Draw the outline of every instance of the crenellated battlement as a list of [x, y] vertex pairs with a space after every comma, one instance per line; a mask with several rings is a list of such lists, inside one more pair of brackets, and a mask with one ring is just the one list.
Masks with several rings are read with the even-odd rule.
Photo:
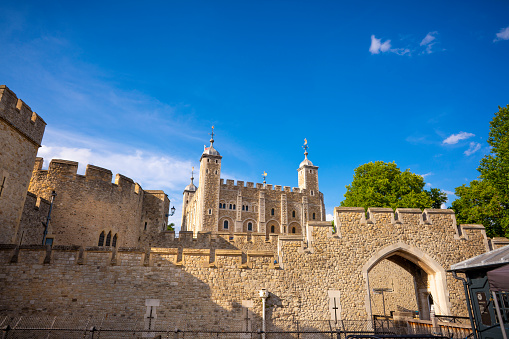
[[399, 208], [395, 210], [388, 208], [371, 207], [366, 210], [362, 207], [336, 207], [334, 210], [334, 220], [338, 230], [338, 234], [341, 235], [342, 231], [348, 228], [354, 224], [364, 227], [387, 227], [393, 229], [407, 225], [411, 225], [417, 229], [442, 227], [442, 229], [455, 239], [462, 239], [467, 240], [471, 237], [479, 237], [483, 238], [484, 244], [488, 249], [488, 241], [486, 235], [484, 225], [457, 225], [454, 211], [450, 209], [426, 209], [422, 210], [417, 208]]
[[39, 115], [32, 111], [28, 105], [20, 99], [18, 99], [15, 93], [11, 91], [6, 85], [0, 85], [0, 119], [4, 120], [26, 138], [39, 147], [41, 143], [43, 136], [46, 124], [44, 120]]
[[279, 191], [290, 193], [291, 192], [299, 193], [303, 193], [307, 190], [302, 190], [298, 187], [294, 187], [278, 185], [266, 184], [260, 183], [246, 182], [239, 180], [235, 181], [231, 179], [226, 179], [220, 178], [220, 184], [221, 188], [226, 189], [234, 189], [245, 188], [262, 189], [280, 192]]
[[111, 185], [124, 191], [130, 191], [138, 195], [142, 189], [138, 183], [135, 183], [132, 179], [120, 174], [116, 174], [114, 182], [112, 182], [113, 175], [111, 171], [97, 166], [88, 164], [86, 168], [85, 175], [81, 175], [77, 174], [78, 170], [78, 162], [60, 159], [52, 159], [47, 170], [42, 170], [44, 159], [40, 157], [37, 157], [35, 163], [33, 177], [32, 181], [38, 181], [46, 179], [50, 180], [51, 179], [78, 180], [92, 183], [95, 182], [103, 182]]
[[167, 267], [169, 266], [198, 267], [215, 269], [226, 267], [230, 269], [278, 269], [279, 265], [275, 263], [277, 256], [273, 251], [253, 250], [246, 251], [231, 249], [214, 249], [178, 248], [157, 248], [153, 247], [147, 250], [139, 248], [122, 247], [118, 248], [108, 247], [52, 246], [34, 245], [0, 245], [0, 265], [71, 265], [100, 266], [104, 267], [111, 266]]

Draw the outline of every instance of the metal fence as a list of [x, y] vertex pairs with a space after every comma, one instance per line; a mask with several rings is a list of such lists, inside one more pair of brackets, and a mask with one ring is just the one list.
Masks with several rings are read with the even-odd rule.
[[8, 316], [0, 317], [0, 334], [2, 339], [21, 338], [70, 338], [92, 339], [105, 338], [169, 338], [173, 339], [184, 338], [252, 338], [258, 339], [289, 338], [306, 338], [313, 339], [318, 338], [352, 339], [363, 338], [453, 338], [449, 333], [437, 333], [430, 330], [417, 329], [389, 319], [371, 321], [361, 320], [342, 320], [336, 321], [316, 320], [274, 319], [267, 321], [266, 332], [261, 331], [262, 325], [260, 319], [219, 319], [215, 321], [208, 321], [207, 329], [199, 326], [205, 319], [167, 319], [163, 318], [141, 319], [110, 315], [101, 316]]

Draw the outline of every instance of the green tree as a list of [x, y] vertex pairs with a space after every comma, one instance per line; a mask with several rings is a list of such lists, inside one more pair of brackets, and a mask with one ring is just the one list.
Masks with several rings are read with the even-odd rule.
[[455, 193], [459, 198], [451, 204], [456, 213], [458, 222], [463, 223], [480, 223], [484, 225], [488, 236], [502, 236], [509, 237], [509, 104], [505, 107], [500, 107], [490, 124], [490, 129], [488, 142], [491, 147], [490, 154], [486, 155], [481, 161], [478, 169], [480, 173], [479, 180], [472, 181], [469, 186], [464, 185], [456, 188]]
[[169, 225], [168, 223], [167, 230], [170, 231], [175, 231], [175, 225], [174, 223], [170, 223]]
[[341, 203], [342, 206], [354, 207], [390, 207], [394, 209], [399, 208], [440, 208], [441, 204], [448, 200], [446, 194], [439, 189], [434, 188], [429, 191], [424, 189], [425, 183], [422, 176], [412, 173], [408, 169], [402, 172], [394, 162], [390, 163], [386, 163], [382, 161], [378, 161], [365, 164], [356, 168], [352, 183], [346, 187], [345, 199]]

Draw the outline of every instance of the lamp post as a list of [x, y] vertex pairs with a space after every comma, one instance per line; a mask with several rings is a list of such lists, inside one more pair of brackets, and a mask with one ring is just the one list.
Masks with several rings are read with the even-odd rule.
[[266, 329], [266, 309], [265, 311], [266, 305], [266, 300], [269, 296], [269, 295], [268, 291], [264, 288], [260, 290], [259, 293], [260, 298], [262, 298], [262, 339], [265, 339], [266, 337], [265, 333]]
[[46, 223], [42, 223], [45, 227], [43, 234], [43, 238], [42, 243], [44, 245], [46, 245], [48, 231], [49, 225], [51, 218], [51, 214], [55, 198], [56, 198], [57, 194], [55, 190], [53, 190], [51, 194], [49, 211], [46, 219]]

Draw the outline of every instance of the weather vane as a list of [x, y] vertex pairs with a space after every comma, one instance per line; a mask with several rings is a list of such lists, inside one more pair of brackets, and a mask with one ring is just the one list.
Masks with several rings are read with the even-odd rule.
[[262, 175], [263, 179], [263, 184], [266, 184], [266, 181], [267, 173], [264, 171]]
[[214, 142], [214, 126], [212, 126], [212, 132], [210, 133], [211, 137], [210, 141], [211, 143], [211, 147]]
[[307, 138], [305, 138], [304, 141], [304, 145], [301, 147], [303, 147], [305, 151], [304, 154], [307, 159], [308, 152], [307, 151], [307, 150], [309, 146], [307, 145], [308, 141], [307, 143]]

